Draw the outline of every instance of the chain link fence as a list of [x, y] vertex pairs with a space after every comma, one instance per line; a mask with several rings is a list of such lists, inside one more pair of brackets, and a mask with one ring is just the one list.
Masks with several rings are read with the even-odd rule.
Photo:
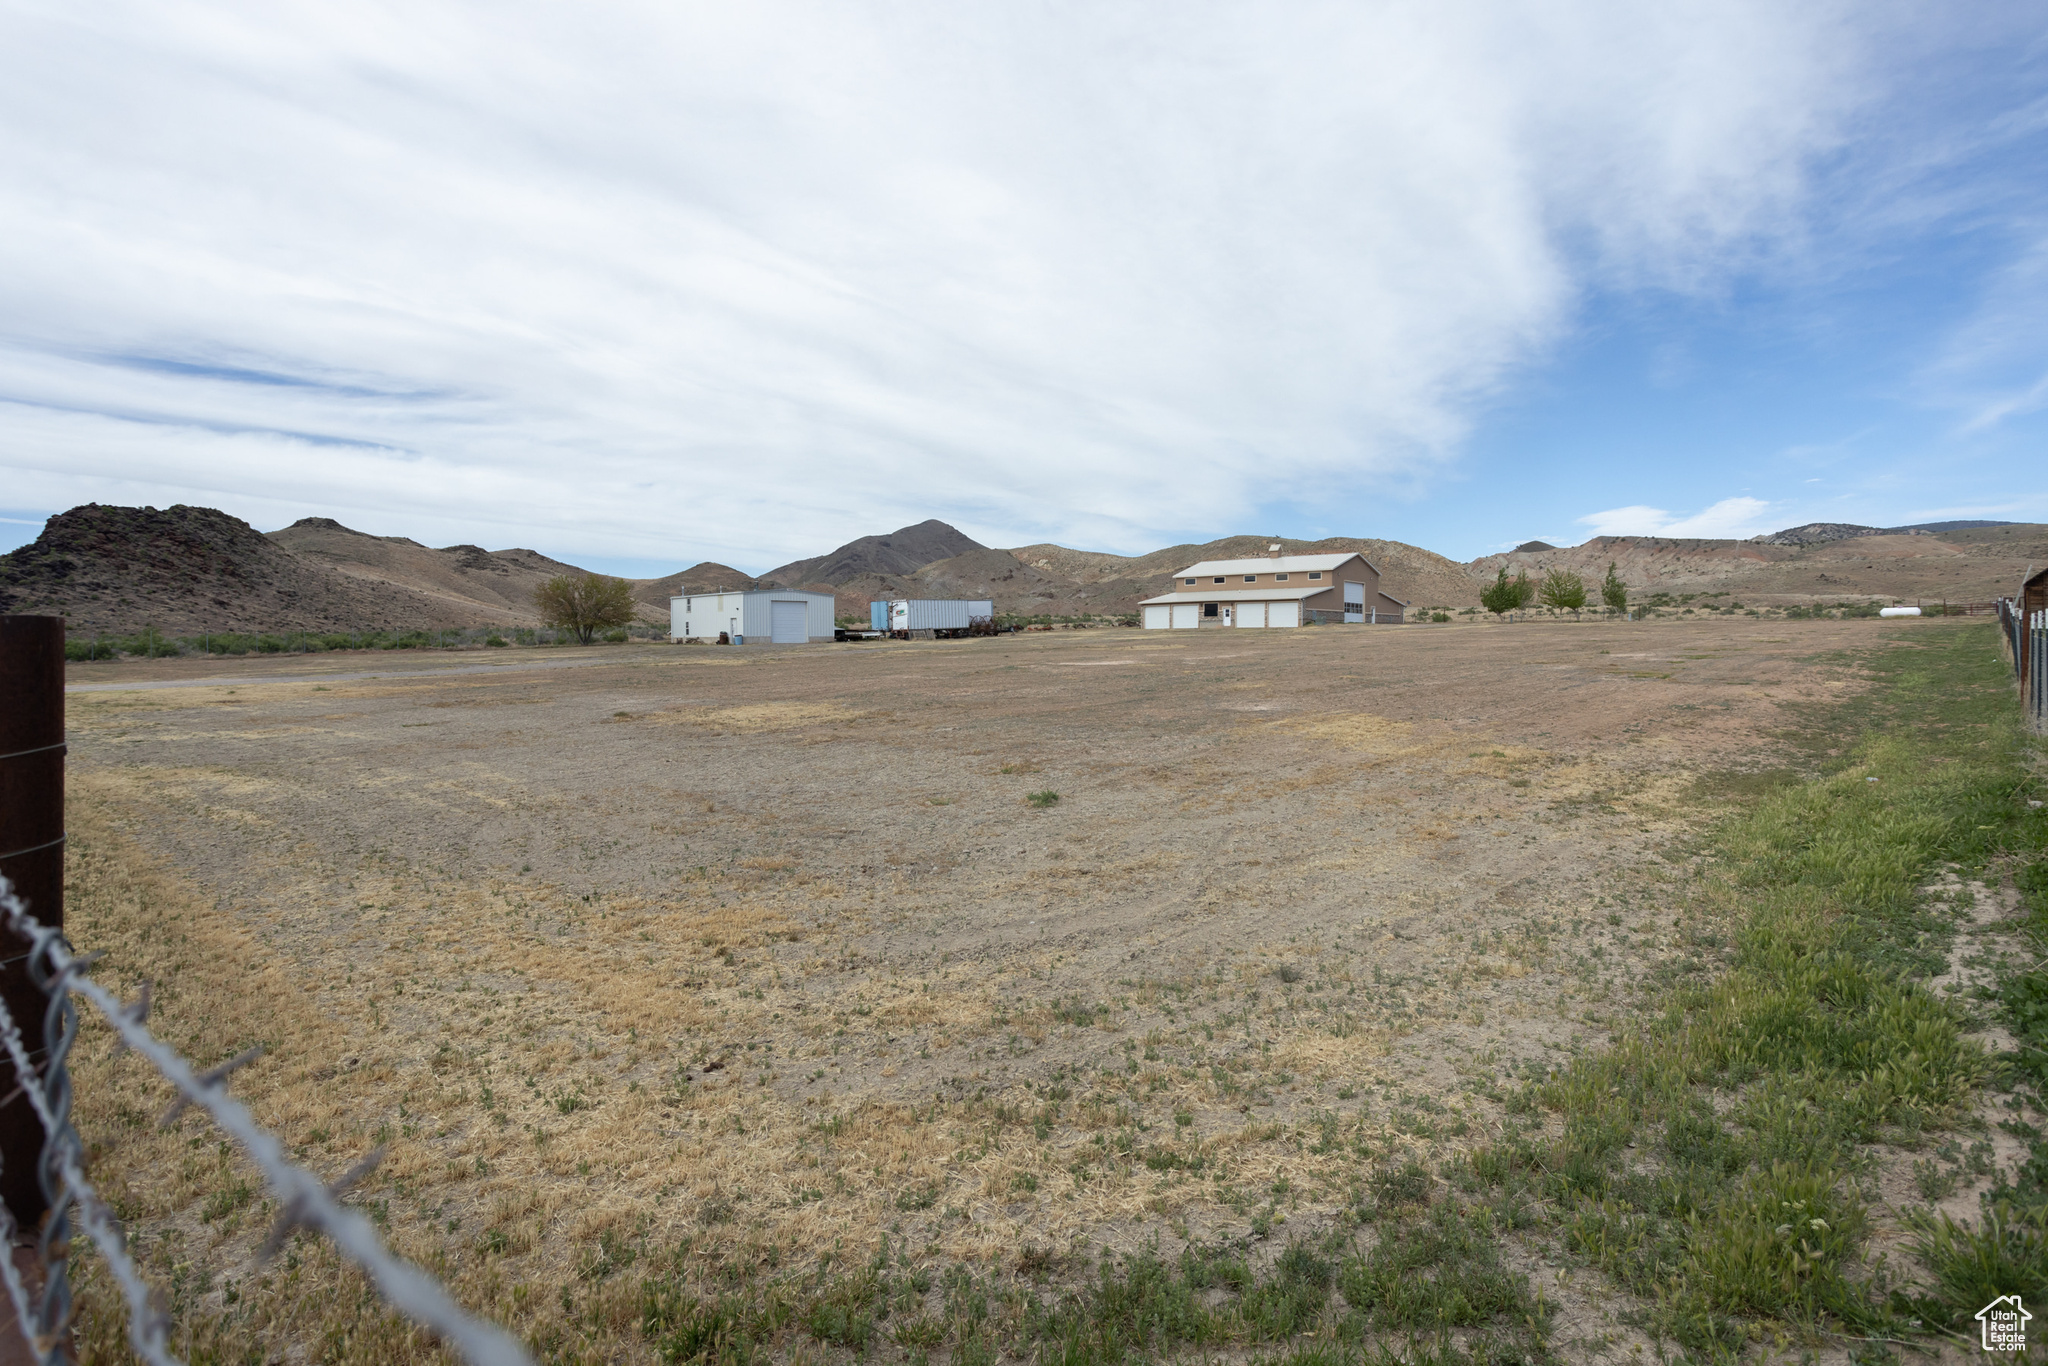
[[[45, 1136], [38, 1176], [48, 1208], [32, 1241], [42, 1283], [32, 1287], [11, 1257], [0, 1257], [0, 1275], [34, 1360], [47, 1366], [73, 1362], [70, 1272], [75, 1222], [104, 1262], [127, 1303], [129, 1339], [139, 1358], [153, 1366], [183, 1366], [168, 1348], [170, 1322], [157, 1295], [133, 1262], [125, 1229], [85, 1176], [83, 1147], [72, 1121], [73, 1091], [67, 1060], [79, 1034], [77, 999], [81, 998], [115, 1030], [119, 1049], [132, 1050], [153, 1066], [173, 1088], [173, 1100], [158, 1122], [168, 1127], [190, 1106], [201, 1109], [244, 1150], [262, 1173], [280, 1212], [258, 1257], [269, 1258], [297, 1228], [323, 1233], [366, 1274], [385, 1303], [435, 1333], [473, 1366], [526, 1366], [529, 1356], [512, 1336], [463, 1312], [435, 1279], [386, 1250], [368, 1218], [340, 1203], [340, 1197], [378, 1166], [381, 1147], [331, 1182], [287, 1161], [283, 1143], [226, 1091], [229, 1075], [261, 1057], [256, 1048], [203, 1073], [147, 1029], [148, 985], [126, 1005], [85, 972], [96, 955], [76, 957], [61, 932], [37, 921], [0, 876], [0, 918], [26, 949], [27, 976], [48, 998], [41, 1063], [32, 1057], [13, 1014], [0, 1001], [0, 1045]], [[0, 1230], [9, 1248], [19, 1245], [20, 1232], [0, 1205]]]

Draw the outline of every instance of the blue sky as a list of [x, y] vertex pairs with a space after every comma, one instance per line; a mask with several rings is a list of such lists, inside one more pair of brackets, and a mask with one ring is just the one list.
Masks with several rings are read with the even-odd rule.
[[417, 0], [400, 6], [18, 5], [0, 25], [0, 549], [32, 539], [44, 515], [84, 501], [221, 506], [267, 530], [309, 514], [433, 544], [525, 545], [592, 567], [652, 575], [709, 557], [753, 570], [933, 515], [997, 546], [1048, 540], [1127, 553], [1230, 533], [1391, 536], [1465, 559], [1533, 537], [1569, 544], [1601, 531], [1741, 536], [1811, 520], [2048, 519], [2048, 15], [2024, 5], [1317, 3], [1157, 6], [836, 4], [538, 6]]

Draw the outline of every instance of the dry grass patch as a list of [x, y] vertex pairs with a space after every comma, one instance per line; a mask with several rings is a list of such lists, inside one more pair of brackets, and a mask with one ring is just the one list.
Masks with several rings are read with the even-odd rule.
[[679, 724], [731, 733], [753, 734], [854, 721], [866, 715], [863, 711], [834, 702], [766, 702], [727, 707], [695, 707], [671, 709], [652, 714], [649, 719], [668, 724]]

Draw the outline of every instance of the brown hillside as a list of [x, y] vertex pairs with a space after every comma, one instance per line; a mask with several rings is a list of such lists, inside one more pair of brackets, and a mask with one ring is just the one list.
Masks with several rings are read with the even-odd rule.
[[1554, 566], [1569, 569], [1594, 584], [1611, 560], [1634, 595], [1726, 593], [1754, 605], [1789, 605], [1845, 599], [1921, 602], [1982, 602], [2011, 591], [2027, 564], [2048, 564], [2048, 525], [2020, 524], [1935, 532], [1865, 535], [1799, 544], [1644, 537], [1598, 537], [1580, 546], [1532, 553], [1511, 552], [1473, 560], [1467, 568], [1476, 584], [1491, 580], [1501, 566], [1536, 577]]
[[634, 600], [655, 613], [660, 621], [668, 621], [670, 598], [690, 591], [699, 592], [752, 589], [762, 585], [759, 581], [732, 567], [707, 561], [676, 573], [654, 579], [632, 581]]
[[49, 518], [38, 540], [0, 558], [0, 612], [64, 615], [73, 633], [127, 635], [152, 627], [174, 636], [211, 631], [349, 630], [473, 624], [479, 612], [390, 582], [342, 575], [267, 539], [247, 523], [217, 510], [180, 505], [162, 510], [87, 504]]
[[911, 574], [926, 564], [986, 549], [947, 523], [932, 519], [885, 534], [861, 537], [826, 554], [780, 566], [762, 576], [763, 581], [787, 587], [816, 582], [839, 586], [859, 578]]
[[1139, 600], [1168, 591], [1174, 571], [1201, 560], [1259, 556], [1276, 542], [1289, 554], [1360, 552], [1383, 572], [1387, 591], [1417, 607], [1466, 605], [1477, 603], [1477, 585], [1458, 562], [1406, 543], [1375, 538], [1336, 537], [1313, 541], [1254, 536], [1234, 536], [1199, 544], [1176, 545], [1135, 558], [1075, 550], [1055, 545], [1034, 545], [1009, 551], [1017, 560], [1043, 573], [1070, 578], [1097, 589], [1093, 599], [1106, 605], [1088, 610], [1132, 611]]
[[1117, 603], [1115, 594], [1019, 562], [1011, 553], [1002, 550], [979, 549], [925, 565], [913, 573], [865, 575], [836, 585], [842, 615], [866, 616], [866, 604], [873, 599], [898, 597], [990, 599], [999, 613], [1025, 615], [1074, 615], [1128, 610]]
[[[64, 613], [75, 631], [125, 636], [152, 626], [164, 632], [403, 629], [535, 624], [532, 591], [551, 576], [585, 571], [526, 549], [488, 551], [471, 544], [435, 549], [402, 537], [367, 536], [326, 518], [309, 518], [267, 536], [223, 512], [181, 506], [163, 510], [86, 505], [50, 519], [38, 541], [0, 558], [0, 611]], [[1383, 570], [1388, 591], [1417, 608], [1475, 606], [1479, 589], [1503, 565], [1538, 576], [1551, 567], [1569, 568], [1595, 583], [1613, 559], [1634, 595], [1719, 593], [1760, 606], [1843, 599], [1978, 602], [2008, 591], [2028, 564], [2048, 565], [2048, 526], [2031, 524], [1817, 537], [1811, 527], [1752, 542], [1608, 536], [1563, 549], [1529, 546], [1462, 565], [1409, 544], [1373, 538], [1278, 539], [1288, 553], [1359, 551]], [[1262, 556], [1275, 538], [1239, 535], [1130, 557], [1045, 544], [1006, 550], [986, 549], [935, 519], [782, 567], [783, 583], [834, 594], [839, 615], [865, 620], [870, 599], [895, 597], [992, 599], [1000, 613], [1023, 615], [1123, 615], [1170, 586], [1173, 572], [1201, 559]], [[642, 621], [666, 622], [669, 596], [680, 591], [766, 587], [775, 576], [752, 577], [728, 565], [705, 562], [675, 574], [631, 582]]]
[[[492, 552], [470, 544], [434, 549], [403, 537], [380, 537], [358, 532], [328, 518], [308, 518], [268, 535], [269, 540], [307, 559], [326, 564], [344, 576], [391, 585], [437, 601], [448, 625], [532, 624], [538, 620], [532, 603], [535, 590], [549, 579], [563, 574], [578, 575], [585, 571], [523, 548]], [[666, 620], [666, 600], [659, 615]]]

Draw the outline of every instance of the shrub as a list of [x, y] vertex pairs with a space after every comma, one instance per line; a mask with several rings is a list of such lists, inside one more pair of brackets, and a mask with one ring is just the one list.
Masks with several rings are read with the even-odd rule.
[[1057, 804], [1061, 799], [1057, 792], [1048, 789], [1026, 795], [1025, 801], [1035, 808], [1045, 809]]

